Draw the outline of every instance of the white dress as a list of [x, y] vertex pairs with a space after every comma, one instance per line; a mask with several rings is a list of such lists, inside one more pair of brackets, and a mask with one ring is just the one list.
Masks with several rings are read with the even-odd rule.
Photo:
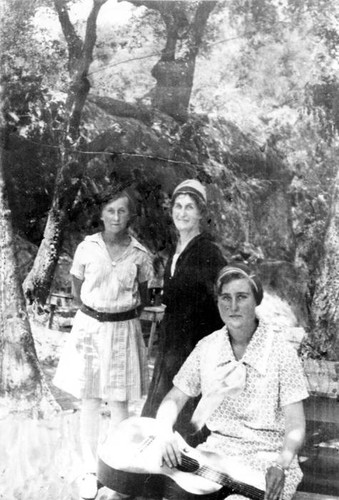
[[[265, 489], [265, 475], [267, 467], [276, 460], [283, 443], [285, 428], [283, 406], [303, 400], [308, 397], [307, 386], [301, 363], [293, 347], [285, 341], [283, 329], [275, 326], [271, 326], [261, 320], [240, 362], [246, 367], [246, 384], [244, 390], [236, 397], [225, 396], [224, 400], [211, 414], [206, 422], [207, 426], [211, 433], [204, 444], [198, 446], [204, 449], [219, 452], [235, 475], [240, 471], [240, 480], [254, 485], [263, 490]], [[186, 394], [192, 397], [215, 390], [218, 372], [235, 360], [227, 329], [223, 327], [200, 341], [175, 377], [173, 383]], [[296, 457], [286, 474], [283, 496], [283, 500], [290, 500], [293, 496], [302, 474]], [[253, 478], [249, 481], [251, 473]]]
[[[140, 321], [137, 317], [126, 321], [100, 322], [79, 310], [75, 316], [72, 330], [62, 353], [53, 382], [56, 386], [78, 398], [99, 398], [107, 400], [125, 401], [139, 399], [147, 393], [148, 382], [147, 354], [141, 330]], [[131, 237], [131, 242], [122, 256], [114, 262], [110, 257], [100, 232], [87, 237], [79, 245], [76, 250], [70, 274], [83, 281], [81, 289], [81, 300], [87, 306], [97, 311], [113, 313], [128, 311], [137, 307], [140, 303], [138, 285], [152, 278], [152, 263], [149, 253], [135, 238]]]

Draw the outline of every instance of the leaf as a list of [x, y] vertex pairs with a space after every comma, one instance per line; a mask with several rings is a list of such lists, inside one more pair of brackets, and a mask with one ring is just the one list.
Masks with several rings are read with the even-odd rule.
[[20, 121], [18, 120], [20, 120], [18, 116], [15, 112], [11, 111], [7, 113], [11, 116], [11, 117], [16, 123]]

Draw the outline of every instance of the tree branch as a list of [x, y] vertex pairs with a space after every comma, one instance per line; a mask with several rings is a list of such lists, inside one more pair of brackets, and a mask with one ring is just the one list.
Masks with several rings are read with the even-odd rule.
[[192, 42], [189, 46], [189, 58], [196, 57], [201, 43], [204, 31], [208, 18], [210, 14], [217, 4], [217, 1], [201, 1], [198, 5], [191, 28], [192, 38]]
[[202, 0], [196, 2], [159, 0], [128, 0], [135, 6], [144, 6], [159, 12], [166, 26], [166, 42], [160, 59], [152, 69], [152, 76], [156, 79], [157, 83], [153, 93], [152, 102], [154, 106], [179, 120], [186, 120], [192, 88], [196, 57], [200, 47], [206, 23], [211, 12], [215, 7], [218, 1]]
[[[142, 6], [144, 6], [150, 9], [157, 10], [162, 14], [166, 14], [169, 10], [173, 10], [175, 8], [175, 4], [181, 4], [185, 2], [175, 2], [171, 0], [157, 0], [127, 0], [131, 3], [137, 7]], [[118, 0], [119, 2], [124, 0]]]
[[101, 8], [108, 0], [93, 0], [93, 6], [87, 20], [86, 30], [84, 42], [83, 47], [83, 55], [82, 53], [83, 60], [86, 66], [85, 70], [88, 72], [88, 69], [93, 57], [93, 51], [96, 41], [96, 27], [97, 19], [99, 12]]
[[92, 9], [88, 17], [87, 21], [85, 37], [82, 47], [81, 53], [77, 59], [75, 64], [73, 81], [66, 104], [69, 114], [68, 131], [73, 140], [77, 140], [78, 136], [81, 114], [90, 89], [90, 84], [87, 77], [89, 68], [93, 58], [93, 51], [96, 41], [96, 25], [99, 12], [102, 6], [108, 0], [93, 0], [93, 4]]
[[197, 3], [194, 16], [193, 21], [189, 21], [190, 4], [183, 1], [128, 0], [135, 6], [145, 6], [150, 9], [157, 10], [161, 15], [166, 25], [167, 33], [166, 44], [162, 53], [161, 62], [176, 60], [175, 54], [177, 46], [177, 41], [181, 40], [184, 46], [183, 55], [179, 58], [182, 60], [189, 60], [195, 58], [199, 50], [206, 23], [210, 14], [217, 4], [217, 1], [203, 0]]
[[74, 67], [74, 63], [80, 58], [83, 44], [81, 39], [76, 32], [70, 20], [68, 11], [67, 6], [67, 0], [54, 0], [54, 4], [64, 36], [68, 47], [68, 55], [69, 53], [68, 69], [71, 74]]

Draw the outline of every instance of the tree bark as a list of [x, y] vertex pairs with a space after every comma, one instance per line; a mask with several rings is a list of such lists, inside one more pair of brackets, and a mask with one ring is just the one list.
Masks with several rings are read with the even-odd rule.
[[133, 4], [138, 6], [142, 5], [159, 11], [166, 25], [167, 37], [161, 58], [152, 69], [152, 74], [157, 83], [153, 93], [152, 100], [152, 105], [180, 121], [186, 121], [192, 90], [196, 59], [201, 44], [204, 31], [208, 18], [217, 3], [216, 1], [203, 0], [193, 6], [189, 2], [179, 1], [164, 1], [130, 0]]
[[146, 106], [139, 103], [137, 104], [127, 102], [115, 99], [107, 96], [95, 95], [91, 93], [88, 97], [87, 103], [91, 104], [92, 103], [99, 108], [100, 108], [106, 113], [119, 117], [134, 118], [141, 121], [149, 126], [152, 123], [153, 117], [152, 111], [149, 106]]
[[311, 308], [311, 314], [313, 327], [310, 336], [309, 340], [312, 347], [320, 356], [332, 360], [339, 360], [339, 169], [338, 171], [333, 190], [329, 220], [324, 243], [324, 256], [320, 264], [320, 269], [319, 276], [317, 280]]
[[58, 260], [62, 243], [62, 235], [76, 196], [80, 188], [81, 180], [80, 168], [77, 163], [70, 163], [64, 168], [60, 169], [57, 177], [52, 204], [48, 216], [44, 232], [43, 240], [40, 244], [33, 266], [23, 283], [23, 288], [27, 299], [31, 302], [35, 301], [40, 304], [44, 304], [48, 296]]
[[97, 18], [101, 8], [108, 0], [93, 0], [93, 6], [87, 20], [86, 30], [84, 42], [82, 43], [70, 21], [65, 0], [53, 0], [68, 47], [68, 54], [69, 70], [72, 80], [66, 102], [66, 115], [65, 140], [71, 137], [72, 143], [78, 139], [81, 114], [88, 94], [90, 89], [90, 84], [88, 78], [88, 71], [93, 58], [93, 51], [96, 41], [96, 28]]
[[68, 70], [70, 75], [73, 75], [75, 71], [77, 61], [80, 59], [82, 50], [82, 41], [76, 32], [69, 18], [67, 6], [67, 0], [54, 0], [54, 4], [59, 20], [63, 33], [65, 37], [68, 49]]
[[44, 381], [38, 360], [28, 318], [24, 296], [22, 291], [17, 262], [15, 256], [11, 215], [6, 196], [3, 175], [3, 170], [0, 166], [0, 232], [1, 236], [0, 247], [0, 370], [0, 407], [2, 411], [5, 407], [6, 412], [24, 412], [30, 416], [38, 416], [52, 410], [59, 409]]
[[96, 41], [96, 24], [98, 15], [102, 5], [108, 0], [93, 0], [93, 6], [87, 20], [86, 33], [82, 44], [69, 18], [66, 0], [53, 0], [68, 47], [68, 61], [71, 79], [71, 83], [66, 101], [65, 124], [63, 138], [63, 142], [60, 146], [60, 160], [53, 197], [52, 206], [49, 212], [43, 240], [40, 246], [32, 269], [24, 282], [25, 294], [30, 301], [35, 300], [39, 303], [44, 304], [47, 298], [57, 263], [62, 242], [63, 229], [68, 219], [68, 215], [80, 186], [81, 180], [81, 170], [80, 165], [77, 161], [77, 153], [71, 153], [75, 144], [79, 150], [79, 130], [82, 113], [90, 88], [89, 81], [87, 77], [89, 68], [92, 61], [93, 51]]

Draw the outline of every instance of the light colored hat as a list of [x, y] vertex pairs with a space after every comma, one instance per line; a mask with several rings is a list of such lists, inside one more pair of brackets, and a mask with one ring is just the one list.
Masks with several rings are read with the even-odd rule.
[[195, 179], [187, 179], [181, 183], [175, 188], [173, 193], [172, 198], [176, 197], [179, 194], [192, 194], [196, 195], [205, 205], [207, 202], [206, 188], [197, 180]]

